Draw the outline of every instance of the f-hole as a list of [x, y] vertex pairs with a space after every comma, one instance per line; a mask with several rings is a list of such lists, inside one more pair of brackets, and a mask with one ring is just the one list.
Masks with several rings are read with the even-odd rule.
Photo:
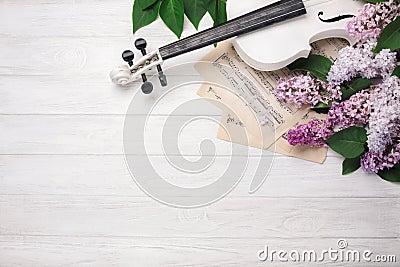
[[323, 22], [332, 23], [330, 22], [335, 22], [345, 19], [354, 17], [354, 15], [349, 15], [351, 14], [345, 15], [339, 15], [339, 16], [327, 19], [322, 18], [320, 17], [324, 15], [323, 11], [320, 11], [318, 14], [318, 18]]

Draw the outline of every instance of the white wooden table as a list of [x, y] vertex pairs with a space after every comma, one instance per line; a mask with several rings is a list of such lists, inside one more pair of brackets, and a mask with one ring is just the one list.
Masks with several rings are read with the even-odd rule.
[[[70, 266], [83, 265], [106, 266], [176, 266], [189, 265], [218, 266], [225, 265], [248, 266], [272, 264], [257, 260], [257, 252], [267, 244], [272, 249], [310, 249], [321, 250], [336, 246], [337, 238], [346, 238], [350, 249], [369, 249], [377, 254], [395, 254], [400, 262], [400, 187], [359, 171], [349, 176], [340, 176], [341, 158], [330, 151], [325, 164], [321, 165], [282, 156], [277, 156], [267, 181], [256, 195], [247, 194], [249, 179], [242, 183], [224, 199], [208, 207], [197, 209], [177, 209], [160, 204], [147, 196], [133, 183], [125, 164], [122, 152], [122, 134], [124, 115], [136, 89], [121, 90], [109, 82], [108, 71], [121, 63], [120, 54], [124, 49], [132, 47], [133, 39], [130, 20], [132, 0], [0, 0], [0, 179], [0, 266]], [[176, 39], [159, 21], [136, 35], [147, 39], [151, 50]], [[177, 58], [172, 64], [198, 60], [212, 47]], [[195, 32], [188, 23], [184, 35]], [[383, 266], [376, 263], [359, 263], [360, 266]], [[206, 134], [210, 129], [197, 129]], [[209, 18], [202, 26], [210, 25]], [[335, 266], [347, 265], [338, 261]], [[387, 266], [399, 266], [393, 263]]]

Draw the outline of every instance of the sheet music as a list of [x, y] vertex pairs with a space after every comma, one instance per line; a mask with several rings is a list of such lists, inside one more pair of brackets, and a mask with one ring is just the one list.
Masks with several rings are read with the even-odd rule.
[[[220, 107], [224, 110], [217, 136], [219, 139], [270, 150], [274, 148], [277, 153], [283, 154], [321, 163], [326, 159], [327, 148], [313, 148], [297, 146], [291, 146], [285, 139], [288, 130], [294, 128], [299, 124], [307, 123], [311, 118], [324, 119], [325, 115], [310, 111], [307, 106], [299, 110], [293, 105], [277, 99], [273, 93], [279, 79], [283, 77], [292, 77], [301, 73], [284, 68], [273, 72], [260, 71], [256, 70], [247, 65], [238, 55], [229, 42], [219, 43], [217, 47], [202, 60], [213, 62], [212, 68], [206, 68], [201, 63], [195, 66], [205, 81], [218, 81], [218, 84], [204, 84], [198, 91], [199, 96], [221, 103]], [[349, 44], [343, 39], [325, 39], [312, 44], [313, 54], [320, 54], [335, 59], [339, 50]], [[245, 140], [235, 137], [235, 132], [242, 131], [244, 127], [250, 140]], [[273, 142], [268, 138], [272, 124], [275, 128], [275, 137]], [[225, 89], [229, 88], [234, 92]]]

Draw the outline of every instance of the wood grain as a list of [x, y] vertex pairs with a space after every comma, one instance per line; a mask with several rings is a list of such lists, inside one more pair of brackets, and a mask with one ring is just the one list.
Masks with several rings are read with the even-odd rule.
[[[85, 36], [69, 37], [31, 37], [17, 38], [11, 37], [7, 38], [7, 42], [0, 43], [0, 47], [2, 51], [2, 60], [0, 63], [0, 75], [33, 76], [42, 76], [51, 78], [53, 76], [64, 78], [70, 78], [74, 81], [79, 81], [82, 77], [86, 77], [87, 81], [94, 80], [108, 80], [108, 73], [115, 67], [124, 63], [121, 57], [122, 51], [129, 49], [133, 50], [138, 58], [140, 53], [134, 48], [133, 44], [134, 40], [140, 36], [144, 36], [148, 43], [147, 51], [155, 50], [167, 42], [174, 40], [173, 38], [163, 38], [138, 34], [136, 38], [131, 37], [128, 33], [127, 37], [89, 37]], [[206, 47], [206, 48], [190, 53], [181, 56], [173, 60], [166, 61], [163, 65], [165, 69], [176, 65], [201, 59], [213, 47]], [[193, 70], [189, 70], [181, 69], [179, 75], [193, 75]], [[104, 86], [112, 86], [112, 84], [104, 84]], [[192, 31], [185, 34], [190, 34]]]
[[[219, 238], [166, 238], [162, 239], [158, 238], [100, 237], [30, 236], [0, 236], [0, 249], [3, 253], [5, 265], [20, 266], [42, 266], [43, 261], [52, 266], [63, 264], [69, 266], [91, 265], [96, 266], [145, 266], [186, 266], [190, 264], [198, 266], [210, 266], [210, 264], [217, 266], [265, 266], [269, 265], [278, 266], [290, 266], [290, 263], [272, 262], [258, 262], [256, 253], [267, 245], [272, 249], [284, 249], [288, 251], [293, 249], [304, 250], [313, 249], [317, 251], [321, 251], [330, 247], [335, 248], [337, 240], [333, 238], [322, 239], [316, 238], [296, 238], [286, 239], [280, 238], [254, 239], [248, 238], [244, 243], [242, 239]], [[350, 249], [357, 249], [361, 251], [369, 248], [375, 255], [384, 254], [388, 251], [393, 251], [393, 246], [399, 246], [399, 239], [366, 239], [347, 238]], [[329, 266], [349, 266], [351, 263], [341, 262], [334, 263], [329, 261], [323, 264]], [[353, 262], [351, 266], [379, 266], [379, 264], [360, 262], [362, 263]], [[307, 262], [306, 266], [321, 266], [321, 263]], [[398, 257], [399, 253], [393, 252]], [[396, 265], [392, 263], [387, 266]]]
[[[11, 90], [0, 90], [0, 97], [4, 103], [0, 106], [0, 114], [7, 115], [21, 114], [50, 115], [74, 114], [77, 115], [125, 115], [134, 96], [141, 98], [145, 97], [140, 90], [140, 84], [136, 83], [128, 88], [122, 88], [112, 84], [108, 77], [96, 78], [92, 80], [79, 77], [71, 79], [67, 78], [53, 77], [44, 78], [41, 76], [23, 77], [11, 75], [2, 77], [0, 81], [1, 86]], [[194, 107], [191, 109], [186, 109], [182, 115], [221, 115], [221, 110], [210, 104], [204, 99], [201, 105], [202, 109], [198, 109]], [[173, 90], [174, 98], [169, 98], [171, 102], [166, 106], [169, 108], [177, 106], [182, 102], [182, 98], [186, 99], [193, 96], [193, 92], [187, 92], [184, 87], [182, 90]], [[169, 82], [178, 82], [181, 78], [174, 76], [168, 75]], [[158, 109], [155, 114], [165, 115], [170, 112], [162, 112]], [[138, 114], [145, 114], [145, 111], [138, 108]], [[193, 81], [199, 81], [198, 76], [193, 76]], [[136, 106], [143, 103], [140, 101], [136, 101]], [[108, 71], [104, 70], [104, 75]], [[191, 78], [184, 78], [187, 80]]]
[[255, 197], [227, 197], [220, 201], [205, 208], [191, 209], [178, 209], [158, 203], [146, 196], [135, 197], [119, 196], [95, 196], [21, 195], [0, 196], [0, 202], [2, 209], [2, 225], [0, 233], [4, 235], [32, 235], [95, 236], [188, 237], [224, 237], [244, 239], [248, 238], [293, 237], [346, 237], [393, 238], [399, 236], [399, 225], [398, 214], [391, 212], [399, 208], [398, 198], [379, 199], [351, 198], [316, 198], [288, 199], [282, 198], [277, 202], [275, 198]]
[[[21, 0], [16, 1], [2, 1], [2, 7], [0, 15], [2, 22], [0, 31], [11, 36], [61, 36], [65, 37], [82, 36], [96, 37], [97, 36], [126, 37], [132, 35], [131, 28], [131, 20], [132, 2], [120, 0], [115, 1], [111, 0], [100, 0], [78, 1], [63, 0], [59, 1], [53, 0], [41, 0], [33, 2]], [[153, 27], [150, 29], [144, 29], [142, 33], [146, 31], [150, 35], [161, 36], [172, 36], [165, 28]], [[160, 21], [157, 25], [163, 25]], [[102, 16], [100, 20], [98, 16]]]
[[[0, 154], [108, 154], [123, 154], [123, 132], [125, 115], [54, 115], [50, 114], [32, 115], [21, 114], [23, 115], [0, 115], [0, 127], [4, 130], [0, 131], [0, 138], [7, 141], [0, 144]], [[231, 144], [215, 138], [218, 124], [207, 120], [200, 120], [190, 127], [185, 127], [179, 138], [180, 154], [185, 155], [200, 155], [198, 145], [202, 139], [210, 139], [217, 146], [217, 155], [231, 155]], [[164, 115], [155, 115], [150, 116], [146, 133], [147, 141], [146, 145], [147, 153], [153, 155], [163, 155], [161, 144], [162, 131], [170, 129], [180, 129], [182, 121], [188, 121], [194, 117], [179, 114], [179, 120], [169, 119], [169, 123], [165, 127], [164, 124], [169, 117]], [[248, 147], [248, 155], [259, 155], [259, 149]], [[176, 143], [176, 136], [164, 140], [170, 143]], [[201, 114], [209, 118], [218, 120], [219, 116]], [[333, 151], [329, 151], [328, 156], [340, 156]], [[135, 146], [144, 142], [138, 140], [132, 140]], [[145, 115], [137, 115], [138, 119], [148, 117]]]
[[[135, 185], [129, 173], [122, 155], [23, 155], [0, 156], [0, 174], [1, 180], [0, 195], [44, 195], [48, 194], [61, 195], [112, 196], [144, 196], [143, 192]], [[288, 198], [353, 198], [376, 198], [399, 197], [399, 185], [378, 179], [373, 175], [366, 175], [360, 170], [349, 176], [339, 176], [339, 169], [342, 159], [335, 157], [328, 157], [327, 161], [322, 165], [282, 156], [278, 156], [274, 160], [271, 170], [265, 183], [255, 195], [265, 197]], [[234, 190], [229, 195], [252, 198], [248, 193], [249, 186], [254, 170], [253, 165], [258, 162], [250, 157], [249, 173], [248, 177], [244, 177]], [[175, 177], [175, 182], [180, 182], [188, 180], [192, 182], [199, 182], [195, 178], [179, 172]], [[201, 175], [204, 180], [209, 180], [219, 174], [219, 170], [213, 169]], [[306, 169], [308, 174], [300, 176], [295, 172], [289, 172], [290, 169]], [[165, 161], [158, 161], [160, 169], [164, 169]], [[244, 171], [238, 168], [238, 172]], [[156, 156], [161, 159], [164, 157]]]

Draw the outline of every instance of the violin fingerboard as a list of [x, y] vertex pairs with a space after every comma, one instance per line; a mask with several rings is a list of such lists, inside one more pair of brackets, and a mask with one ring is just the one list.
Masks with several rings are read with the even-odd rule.
[[303, 0], [282, 0], [249, 13], [228, 21], [224, 23], [198, 33], [160, 48], [159, 51], [161, 56], [164, 60], [192, 51], [209, 45], [214, 44], [233, 37], [242, 35], [280, 22], [306, 14], [306, 10], [302, 1]]

